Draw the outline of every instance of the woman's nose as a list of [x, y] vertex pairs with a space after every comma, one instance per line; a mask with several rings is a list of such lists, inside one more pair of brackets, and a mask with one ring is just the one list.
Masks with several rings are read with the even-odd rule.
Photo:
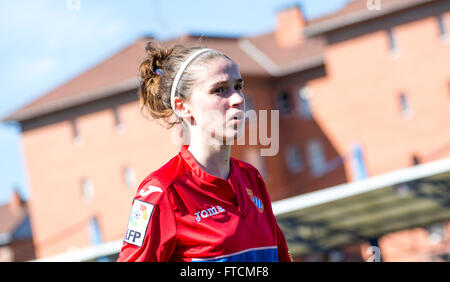
[[242, 93], [239, 92], [241, 91], [234, 91], [230, 97], [230, 105], [231, 107], [236, 108], [243, 109], [245, 101]]

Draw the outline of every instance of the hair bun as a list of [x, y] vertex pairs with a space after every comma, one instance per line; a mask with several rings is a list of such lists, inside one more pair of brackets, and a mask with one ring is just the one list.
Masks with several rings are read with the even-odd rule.
[[161, 46], [159, 43], [151, 41], [145, 46], [146, 56], [138, 67], [138, 75], [140, 79], [140, 85], [139, 92], [141, 107], [141, 111], [146, 110], [145, 117], [148, 113], [155, 118], [167, 118], [172, 114], [170, 105], [166, 105], [162, 96], [161, 85], [163, 82], [164, 67], [170, 59], [173, 49]]

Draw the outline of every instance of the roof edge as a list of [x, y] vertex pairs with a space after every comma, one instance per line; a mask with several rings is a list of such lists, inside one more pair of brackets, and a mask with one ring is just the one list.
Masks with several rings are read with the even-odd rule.
[[49, 103], [36, 109], [28, 111], [22, 112], [16, 112], [10, 115], [5, 117], [0, 120], [2, 122], [10, 122], [15, 121], [20, 122], [34, 118], [71, 107], [76, 106], [87, 103], [92, 102], [99, 99], [109, 97], [122, 92], [130, 91], [139, 87], [139, 82], [137, 76], [120, 82], [115, 84], [100, 88], [88, 91], [82, 92], [77, 96], [55, 101], [56, 102]]
[[381, 10], [368, 10], [359, 11], [337, 17], [320, 22], [311, 24], [305, 27], [304, 32], [305, 37], [311, 37], [330, 32], [334, 30], [355, 24], [387, 15], [402, 10], [416, 6], [421, 4], [434, 2], [436, 0], [411, 0], [410, 2], [397, 4], [395, 3], [384, 6]]
[[274, 77], [281, 77], [293, 73], [302, 71], [323, 65], [324, 63], [324, 59], [322, 55], [310, 58], [305, 62], [301, 64], [295, 64], [295, 62], [285, 67], [281, 67], [277, 64], [268, 56], [264, 52], [259, 49], [246, 38], [238, 39], [238, 45], [240, 49], [244, 52], [266, 71], [269, 74]]

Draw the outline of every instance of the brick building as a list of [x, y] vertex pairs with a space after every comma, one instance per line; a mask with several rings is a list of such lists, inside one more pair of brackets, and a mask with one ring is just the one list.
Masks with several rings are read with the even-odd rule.
[[30, 222], [30, 218], [26, 202], [17, 191], [13, 191], [9, 202], [0, 206], [0, 262], [17, 262], [29, 260], [35, 258], [34, 247]]
[[[233, 147], [233, 156], [252, 163], [261, 170], [273, 202], [366, 178], [370, 178], [411, 166], [450, 158], [450, 54], [449, 49], [450, 1], [383, 0], [379, 10], [368, 8], [365, 1], [354, 0], [335, 13], [309, 21], [305, 20], [299, 7], [288, 7], [277, 12], [277, 28], [273, 32], [254, 37], [233, 38], [186, 35], [172, 41], [188, 45], [200, 44], [223, 51], [237, 62], [245, 82], [245, 94], [249, 107], [256, 110], [279, 110], [279, 151], [273, 156], [261, 157], [259, 149], [267, 146], [260, 144]], [[5, 121], [19, 121], [22, 127], [22, 139], [31, 191], [30, 214], [37, 257], [44, 257], [122, 238], [126, 227], [131, 200], [140, 181], [150, 172], [163, 164], [179, 150], [173, 141], [174, 134], [156, 123], [146, 121], [140, 113], [136, 92], [137, 87], [136, 68], [143, 56], [145, 43], [152, 38], [141, 38], [111, 57], [4, 118]], [[385, 260], [432, 260], [431, 255], [444, 257], [450, 251], [448, 216], [439, 222], [428, 222], [428, 226], [415, 226], [376, 238], [376, 245], [380, 246]], [[360, 260], [366, 257], [364, 247], [374, 238], [343, 245], [337, 260]], [[330, 252], [302, 256], [298, 259], [330, 259]], [[412, 251], [398, 250], [399, 241], [414, 244]], [[438, 239], [430, 243], [430, 235]]]

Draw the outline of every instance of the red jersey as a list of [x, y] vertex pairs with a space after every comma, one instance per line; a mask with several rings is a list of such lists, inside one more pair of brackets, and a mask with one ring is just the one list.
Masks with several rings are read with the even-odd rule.
[[255, 167], [231, 157], [230, 171], [228, 180], [212, 176], [203, 170], [184, 145], [179, 154], [158, 170], [147, 176], [141, 184], [133, 201], [128, 227], [118, 261], [253, 261], [257, 262], [268, 261], [290, 261], [286, 242], [273, 214], [270, 200], [263, 179]]

